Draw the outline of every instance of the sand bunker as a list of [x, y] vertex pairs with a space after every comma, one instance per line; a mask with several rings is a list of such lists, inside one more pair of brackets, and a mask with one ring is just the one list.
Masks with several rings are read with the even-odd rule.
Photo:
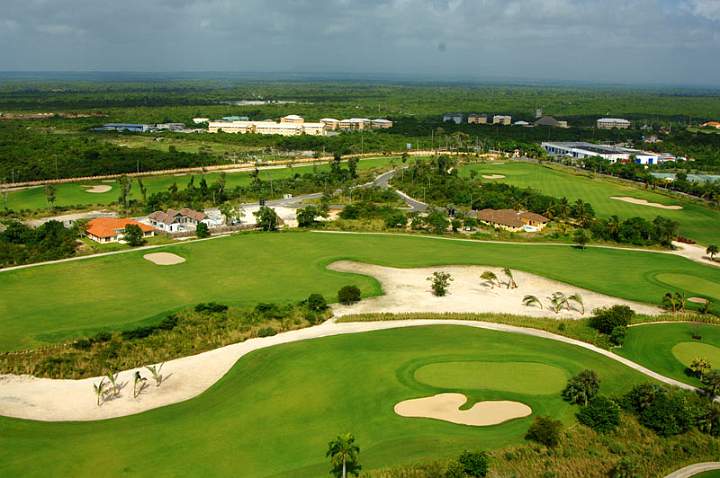
[[[593, 309], [618, 304], [628, 305], [638, 313], [656, 315], [662, 312], [659, 308], [615, 298], [521, 271], [512, 271], [517, 287], [509, 290], [505, 285], [507, 280], [502, 269], [482, 266], [444, 266], [410, 269], [384, 267], [348, 261], [340, 261], [328, 265], [331, 270], [372, 276], [382, 284], [384, 295], [363, 300], [351, 306], [333, 304], [333, 311], [336, 317], [355, 314], [378, 313], [497, 313], [554, 318], [578, 318], [591, 315]], [[570, 304], [573, 308], [569, 310], [563, 309], [557, 314], [549, 309], [550, 301], [548, 297], [557, 291], [561, 292], [567, 296], [577, 293], [581, 294], [584, 304], [584, 313], [578, 304]], [[444, 271], [450, 273], [454, 280], [450, 284], [447, 297], [437, 297], [432, 294], [427, 278], [436, 271]], [[522, 305], [525, 295], [534, 295], [542, 302], [543, 307]], [[500, 283], [490, 284], [479, 278], [484, 271], [492, 271], [498, 278]]]
[[505, 401], [486, 401], [477, 403], [467, 410], [458, 410], [467, 400], [464, 395], [455, 393], [445, 393], [430, 397], [408, 400], [396, 404], [394, 408], [395, 413], [403, 417], [436, 419], [458, 424], [474, 426], [487, 426], [499, 424], [514, 419], [529, 416], [532, 412], [531, 408], [521, 402]]
[[502, 179], [506, 178], [506, 176], [499, 174], [494, 174], [490, 175], [483, 175], [481, 176], [485, 179]]
[[709, 301], [706, 299], [699, 297], [691, 297], [686, 300], [689, 302], [697, 304], [707, 304]]
[[172, 265], [179, 264], [185, 262], [184, 258], [174, 254], [163, 252], [158, 253], [152, 253], [144, 255], [143, 258], [158, 265]]
[[105, 185], [97, 185], [86, 187], [85, 191], [89, 193], [104, 193], [108, 192], [112, 190], [112, 186], [104, 184]]
[[682, 206], [676, 205], [666, 205], [647, 201], [647, 200], [630, 197], [622, 196], [624, 197], [611, 197], [611, 199], [616, 200], [622, 201], [638, 205], [642, 205], [652, 207], [663, 209], [672, 210], [678, 210], [682, 209]]

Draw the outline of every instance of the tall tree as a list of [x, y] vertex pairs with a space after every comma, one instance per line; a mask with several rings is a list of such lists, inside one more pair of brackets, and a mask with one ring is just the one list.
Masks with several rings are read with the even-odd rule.
[[56, 197], [56, 189], [54, 185], [50, 184], [46, 184], [45, 187], [45, 193], [47, 202], [50, 209], [54, 209], [55, 205]]
[[350, 474], [358, 477], [362, 468], [359, 462], [358, 456], [360, 452], [360, 448], [355, 442], [355, 437], [350, 433], [346, 433], [337, 437], [328, 444], [328, 449], [325, 456], [331, 459], [331, 474], [337, 478], [345, 478]]

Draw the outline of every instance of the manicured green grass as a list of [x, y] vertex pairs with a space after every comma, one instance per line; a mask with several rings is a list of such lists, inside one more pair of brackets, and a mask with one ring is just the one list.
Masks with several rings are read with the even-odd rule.
[[[119, 196], [119, 186], [116, 180], [109, 180], [86, 183], [65, 183], [56, 185], [56, 206], [76, 206], [81, 207], [95, 205], [107, 205], [118, 200]], [[44, 209], [48, 207], [44, 187], [35, 187], [8, 193], [8, 208], [17, 211], [24, 209]], [[148, 196], [156, 192], [166, 191], [175, 182], [179, 189], [184, 189], [191, 178], [191, 174], [152, 176], [142, 178]], [[312, 165], [303, 165], [299, 164], [291, 168], [284, 167], [277, 169], [260, 170], [259, 176], [264, 182], [273, 179], [280, 179], [292, 177], [296, 173], [303, 174], [312, 171]], [[250, 172], [226, 173], [226, 188], [230, 189], [235, 187], [251, 184]], [[363, 160], [358, 163], [358, 170], [365, 170], [389, 166], [390, 157], [382, 157]], [[93, 185], [110, 185], [113, 190], [103, 193], [90, 193], [86, 191], [87, 187]], [[203, 175], [209, 186], [216, 182], [220, 173], [215, 172]], [[137, 182], [134, 178], [130, 198], [140, 199], [141, 195]], [[319, 170], [329, 169], [328, 165], [324, 162], [317, 165]], [[199, 183], [202, 174], [194, 174], [196, 187]]]
[[[46, 423], [0, 418], [0, 476], [178, 476], [309, 477], [328, 476], [328, 463], [324, 456], [328, 441], [340, 433], [353, 432], [361, 448], [361, 461], [365, 470], [393, 465], [454, 456], [466, 449], [491, 449], [521, 443], [533, 416], [490, 427], [469, 427], [436, 420], [398, 417], [392, 409], [400, 401], [449, 391], [445, 388], [419, 383], [414, 374], [419, 367], [445, 361], [540, 363], [560, 370], [569, 377], [588, 367], [599, 373], [603, 394], [618, 394], [649, 379], [620, 364], [586, 350], [540, 338], [455, 326], [433, 326], [337, 336], [278, 346], [251, 353], [239, 361], [231, 371], [205, 393], [192, 400], [133, 416], [94, 423]], [[476, 387], [454, 387], [469, 397], [469, 405], [482, 400], [516, 400], [531, 406], [534, 415], [551, 415], [571, 425], [577, 408], [564, 403], [559, 394], [537, 395], [522, 391], [498, 391], [489, 383]], [[164, 386], [173, 386], [171, 377]]]
[[[673, 198], [632, 185], [598, 176], [593, 177], [589, 174], [578, 173], [556, 166], [546, 166], [523, 162], [473, 164], [462, 167], [463, 174], [468, 174], [472, 170], [476, 170], [479, 176], [497, 174], [507, 176], [503, 179], [485, 180], [504, 182], [521, 187], [529, 187], [555, 197], [567, 197], [571, 202], [580, 199], [590, 203], [599, 217], [606, 217], [616, 215], [622, 219], [637, 216], [650, 220], [659, 215], [664, 216], [679, 222], [681, 234], [704, 244], [715, 243], [720, 235], [720, 212], [690, 201]], [[680, 210], [670, 210], [628, 203], [610, 198], [625, 196], [632, 197], [666, 205], [680, 205], [684, 208]]]
[[706, 280], [692, 275], [673, 273], [663, 273], [655, 275], [654, 279], [662, 283], [666, 284], [672, 288], [679, 288], [685, 290], [691, 290], [704, 297], [716, 297], [720, 296], [720, 284], [716, 282]]
[[[677, 323], [679, 324], [653, 324], [637, 326], [629, 328], [624, 345], [614, 351], [656, 372], [696, 386], [701, 385], [698, 379], [685, 375], [685, 369], [691, 360], [698, 357], [702, 357], [710, 361], [713, 368], [720, 368], [720, 336], [720, 326], [704, 324]], [[702, 339], [697, 341], [691, 337], [695, 334], [701, 335]], [[712, 357], [704, 355], [708, 351], [713, 351]], [[677, 344], [682, 344], [680, 348], [676, 350]]]
[[[167, 250], [185, 258], [187, 262], [173, 266], [157, 266], [142, 258], [145, 252], [140, 251], [0, 273], [0, 350], [19, 349], [93, 332], [103, 328], [117, 329], [150, 320], [158, 320], [167, 312], [202, 302], [214, 301], [235, 305], [255, 306], [259, 302], [281, 302], [302, 300], [315, 291], [321, 293], [331, 302], [336, 301], [337, 290], [344, 285], [357, 284], [364, 296], [380, 294], [379, 284], [370, 277], [327, 271], [326, 265], [337, 260], [348, 259], [388, 266], [413, 267], [455, 264], [471, 264], [511, 267], [621, 298], [657, 304], [669, 287], [652, 279], [657, 273], [681, 273], [720, 283], [720, 270], [667, 254], [593, 248], [582, 250], [563, 245], [494, 244], [405, 235], [338, 234], [291, 232], [287, 233], [248, 233], [201, 242], [172, 245], [152, 252]], [[697, 293], [689, 288], [688, 297]], [[716, 304], [719, 297], [711, 297]]]
[[694, 475], [694, 478], [720, 478], [720, 470], [713, 470], [715, 471], [710, 471], [706, 472], [696, 475]]

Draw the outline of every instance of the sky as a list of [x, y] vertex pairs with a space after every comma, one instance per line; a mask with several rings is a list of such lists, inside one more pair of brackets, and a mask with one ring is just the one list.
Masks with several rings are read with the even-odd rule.
[[523, 79], [638, 84], [720, 85], [720, 0], [2, 0], [0, 11], [0, 71], [224, 71], [241, 72], [387, 74], [449, 80]]

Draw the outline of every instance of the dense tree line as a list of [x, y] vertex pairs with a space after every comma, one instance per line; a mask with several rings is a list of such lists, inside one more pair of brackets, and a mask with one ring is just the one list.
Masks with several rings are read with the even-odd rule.
[[79, 235], [79, 227], [66, 228], [59, 221], [49, 221], [34, 229], [17, 221], [7, 223], [5, 231], [0, 232], [0, 267], [6, 267], [65, 258], [74, 255]]

